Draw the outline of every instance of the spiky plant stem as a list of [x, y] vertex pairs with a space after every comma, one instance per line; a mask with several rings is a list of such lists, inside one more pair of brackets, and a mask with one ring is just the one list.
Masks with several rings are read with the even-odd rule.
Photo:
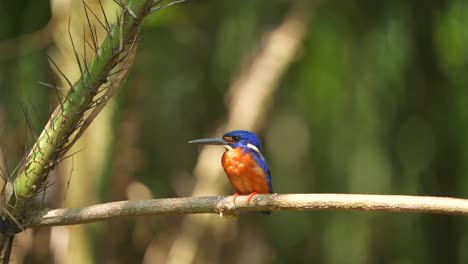
[[[16, 177], [13, 182], [8, 183], [5, 193], [5, 202], [14, 216], [24, 225], [28, 225], [27, 213], [33, 211], [31, 207], [31, 199], [45, 189], [49, 173], [75, 142], [96, 115], [96, 109], [100, 110], [114, 92], [115, 88], [121, 85], [123, 77], [118, 78], [118, 83], [108, 84], [114, 73], [123, 67], [127, 70], [133, 60], [133, 55], [140, 29], [143, 20], [160, 1], [148, 0], [131, 0], [126, 4], [118, 1], [114, 1], [121, 6], [123, 11], [114, 25], [110, 26], [107, 21], [100, 24], [107, 30], [107, 35], [100, 46], [95, 38], [91, 46], [94, 46], [95, 54], [89, 65], [82, 67], [77, 57], [81, 72], [81, 78], [75, 83], [70, 85], [70, 91], [54, 111], [45, 127], [21, 165]], [[12, 235], [4, 232], [0, 237], [0, 245], [5, 245], [8, 238]], [[96, 96], [102, 93], [102, 87], [107, 85], [107, 89], [112, 89], [113, 93], [105, 92], [103, 96]], [[9, 216], [3, 215], [2, 220], [10, 223]], [[90, 24], [91, 34], [95, 34]], [[60, 69], [56, 66], [57, 70], [61, 73]], [[126, 70], [123, 70], [125, 76]]]

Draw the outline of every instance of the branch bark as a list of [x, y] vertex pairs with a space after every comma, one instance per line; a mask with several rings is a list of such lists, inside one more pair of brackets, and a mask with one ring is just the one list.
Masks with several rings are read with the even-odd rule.
[[173, 198], [146, 200], [123, 201], [100, 204], [82, 208], [58, 209], [43, 212], [33, 219], [28, 227], [34, 227], [81, 224], [85, 223], [103, 221], [118, 217], [139, 216], [152, 216], [213, 213], [222, 216], [232, 216], [242, 212], [263, 211], [294, 211], [317, 210], [369, 211], [402, 212], [445, 214], [468, 216], [468, 199], [442, 197], [395, 195], [336, 194], [274, 194], [272, 195], [256, 195], [249, 204], [246, 200], [247, 196], [239, 196], [235, 205], [232, 201], [232, 196], [221, 196]]

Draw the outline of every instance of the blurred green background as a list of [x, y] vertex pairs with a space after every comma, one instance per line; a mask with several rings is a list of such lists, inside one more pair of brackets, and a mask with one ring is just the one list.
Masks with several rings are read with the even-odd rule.
[[[198, 181], [193, 172], [200, 149], [187, 143], [190, 139], [217, 136], [217, 130], [228, 118], [229, 89], [255, 62], [274, 31], [294, 12], [300, 12], [306, 30], [292, 58], [286, 62], [262, 108], [263, 114], [254, 127], [263, 141], [263, 152], [270, 165], [275, 191], [279, 193], [349, 193], [421, 195], [463, 197], [468, 195], [468, 70], [468, 1], [327, 1], [307, 2], [278, 0], [262, 1], [192, 1], [155, 12], [144, 24], [135, 62], [125, 86], [92, 126], [75, 150], [81, 151], [52, 173], [45, 207], [76, 207], [118, 200], [190, 196]], [[357, 263], [468, 263], [468, 221], [464, 217], [399, 213], [310, 211], [306, 212], [278, 212], [269, 217], [249, 213], [233, 220], [213, 216], [194, 216], [188, 220], [181, 216], [121, 219], [87, 225], [30, 230], [16, 237], [13, 259], [15, 263]], [[55, 90], [38, 83], [56, 83], [66, 92], [66, 85], [50, 68], [47, 56], [51, 56], [71, 79], [76, 79], [77, 68], [66, 31], [69, 15], [77, 46], [81, 52], [84, 24], [81, 1], [39, 0], [20, 1], [4, 0], [0, 2], [0, 143], [10, 172], [19, 163], [34, 138], [28, 130], [22, 107], [28, 110], [34, 130], [39, 133], [58, 101]], [[218, 195], [233, 194], [223, 173], [217, 175], [225, 188]], [[103, 1], [111, 20], [115, 18], [116, 5], [109, 1]], [[100, 10], [97, 1], [87, 1], [97, 14]], [[217, 157], [211, 164], [219, 169], [220, 163]], [[210, 222], [201, 232], [199, 226]]]

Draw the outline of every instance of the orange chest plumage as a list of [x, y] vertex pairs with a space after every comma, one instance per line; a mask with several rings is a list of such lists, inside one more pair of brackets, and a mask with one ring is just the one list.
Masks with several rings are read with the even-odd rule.
[[222, 165], [234, 189], [241, 194], [249, 194], [255, 192], [262, 194], [270, 193], [268, 182], [265, 173], [257, 163], [252, 155], [249, 151], [243, 152], [241, 148], [236, 148], [231, 150], [227, 150], [222, 157]]

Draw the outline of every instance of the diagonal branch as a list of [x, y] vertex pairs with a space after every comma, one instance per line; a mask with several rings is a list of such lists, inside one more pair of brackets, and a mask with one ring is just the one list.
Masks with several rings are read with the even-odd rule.
[[[143, 18], [148, 14], [153, 3], [149, 1], [130, 1], [127, 7], [138, 14], [137, 19], [124, 11], [121, 16], [121, 24], [113, 25], [109, 34], [99, 48], [95, 39], [96, 54], [77, 82], [73, 84], [68, 80], [71, 89], [63, 103], [56, 108], [49, 121], [25, 160], [14, 182], [14, 195], [7, 198], [9, 204], [14, 206], [17, 214], [21, 217], [25, 212], [29, 202], [35, 194], [45, 186], [48, 174], [70, 147], [82, 133], [81, 129], [75, 134], [77, 130], [86, 119], [84, 115], [95, 102], [95, 98], [101, 86], [107, 82], [109, 74], [119, 66], [122, 58], [126, 58], [125, 54], [132, 50], [134, 42], [138, 35]], [[97, 114], [93, 113], [92, 118]]]
[[119, 217], [138, 216], [152, 216], [213, 213], [222, 216], [231, 216], [242, 212], [263, 211], [296, 211], [315, 210], [372, 211], [447, 214], [468, 216], [468, 199], [442, 197], [395, 195], [338, 194], [275, 194], [271, 195], [256, 195], [248, 205], [246, 196], [239, 196], [234, 205], [232, 201], [232, 196], [221, 196], [174, 198], [147, 200], [124, 201], [101, 204], [81, 208], [57, 209], [44, 212], [33, 219], [29, 227], [51, 226], [81, 224], [85, 223], [103, 221]]
[[[48, 177], [51, 170], [61, 161], [68, 151], [98, 114], [124, 81], [127, 71], [132, 65], [141, 26], [146, 16], [150, 14], [153, 7], [162, 1], [148, 0], [132, 0], [126, 1], [116, 0], [123, 7], [120, 14], [117, 14], [117, 23], [111, 26], [108, 22], [102, 24], [107, 30], [107, 34], [102, 43], [98, 38], [96, 32], [96, 26], [90, 22], [87, 4], [84, 3], [85, 13], [92, 41], [91, 46], [95, 53], [93, 58], [88, 62], [84, 56], [82, 67], [72, 40], [72, 44], [81, 72], [81, 77], [73, 84], [54, 61], [50, 60], [57, 71], [69, 83], [70, 89], [66, 96], [54, 110], [44, 128], [38, 137], [35, 137], [35, 143], [27, 153], [19, 167], [17, 174], [8, 181], [2, 193], [2, 200], [11, 212], [0, 214], [0, 220], [8, 230], [0, 230], [0, 255], [9, 256], [9, 249], [5, 246], [15, 234], [18, 222], [24, 225], [28, 225], [29, 217], [34, 214], [35, 206], [32, 202], [34, 198], [40, 194], [45, 194], [45, 190], [48, 186]], [[10, 259], [4, 258], [5, 262]]]

